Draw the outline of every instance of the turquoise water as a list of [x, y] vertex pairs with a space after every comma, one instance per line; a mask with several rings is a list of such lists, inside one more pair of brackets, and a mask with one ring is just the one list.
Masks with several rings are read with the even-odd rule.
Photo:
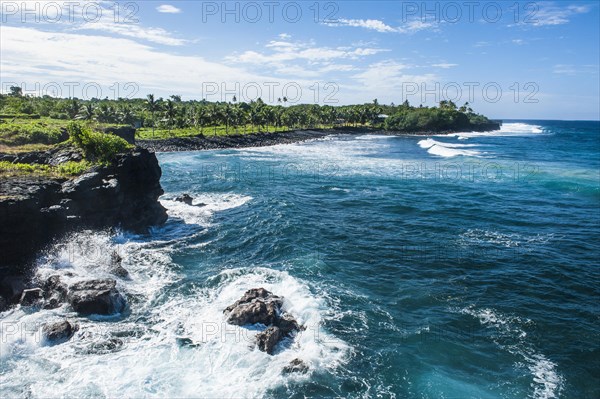
[[[99, 264], [110, 248], [121, 252], [132, 279], [118, 281], [131, 306], [127, 314], [116, 318], [82, 322], [82, 332], [60, 348], [12, 340], [12, 349], [3, 346], [2, 388], [14, 395], [55, 396], [58, 389], [71, 395], [256, 397], [539, 398], [600, 398], [600, 125], [596, 122], [507, 121], [500, 132], [459, 134], [445, 137], [338, 136], [306, 143], [234, 150], [159, 154], [165, 192], [162, 200], [172, 218], [149, 237], [102, 233], [81, 233], [40, 261], [40, 274], [66, 270], [79, 275], [103, 275], [102, 267], [89, 267], [91, 255]], [[254, 286], [263, 286], [286, 297], [285, 307], [309, 328], [292, 342], [285, 342], [273, 357], [258, 351], [251, 345], [256, 329], [240, 329], [223, 324], [222, 309]], [[3, 319], [31, 323], [70, 313], [68, 308], [30, 314], [16, 309]], [[297, 356], [312, 366], [309, 375], [282, 375], [280, 369]], [[116, 350], [99, 353], [85, 349], [118, 335], [124, 344]], [[181, 193], [189, 193], [206, 207], [187, 206], [172, 200]], [[177, 345], [177, 337], [189, 337], [199, 346], [191, 348]], [[45, 372], [44, 384], [32, 377]]]

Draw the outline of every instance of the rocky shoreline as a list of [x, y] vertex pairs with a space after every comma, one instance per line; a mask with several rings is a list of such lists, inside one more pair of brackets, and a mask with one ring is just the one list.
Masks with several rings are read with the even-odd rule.
[[[38, 176], [3, 177], [0, 181], [0, 251], [2, 255], [0, 270], [0, 295], [9, 303], [16, 302], [15, 291], [26, 288], [25, 283], [31, 279], [35, 260], [40, 251], [64, 235], [82, 229], [102, 229], [119, 227], [136, 232], [145, 232], [150, 226], [163, 224], [167, 218], [167, 213], [158, 200], [163, 191], [160, 183], [161, 171], [156, 155], [145, 149], [137, 147], [126, 153], [120, 154], [109, 166], [96, 166], [74, 179], [57, 178]], [[60, 161], [81, 159], [81, 154], [70, 147], [60, 147], [47, 152], [25, 154], [12, 162], [20, 162], [49, 164]]]
[[[331, 129], [316, 129], [294, 130], [272, 133], [259, 133], [235, 134], [224, 136], [213, 136], [209, 134], [190, 137], [149, 140], [137, 140], [136, 144], [141, 147], [156, 152], [167, 152], [208, 150], [236, 148], [259, 147], [283, 144], [289, 144], [323, 138], [334, 135], [366, 135], [371, 134], [397, 136], [422, 136], [458, 133], [462, 131], [446, 131], [436, 132], [432, 131], [408, 133], [363, 127], [340, 127]], [[483, 126], [477, 131], [492, 131], [500, 129], [500, 123], [495, 123]]]

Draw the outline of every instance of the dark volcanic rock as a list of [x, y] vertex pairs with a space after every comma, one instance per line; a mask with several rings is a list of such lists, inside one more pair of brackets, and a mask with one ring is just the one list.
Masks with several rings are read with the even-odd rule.
[[30, 289], [25, 289], [22, 294], [20, 300], [20, 304], [23, 306], [29, 306], [34, 305], [41, 301], [43, 298], [44, 291], [40, 288], [34, 288]]
[[275, 347], [282, 337], [281, 331], [278, 327], [272, 326], [260, 333], [256, 336], [258, 348], [262, 351], [272, 355]]
[[66, 300], [67, 296], [67, 286], [60, 281], [60, 277], [56, 275], [51, 276], [45, 281], [43, 286], [45, 303], [43, 307], [46, 309], [53, 309], [58, 307]]
[[232, 310], [241, 304], [249, 303], [258, 298], [266, 299], [271, 298], [281, 299], [277, 296], [276, 296], [269, 291], [263, 288], [255, 288], [249, 290], [238, 300], [232, 305], [228, 306], [225, 310], [227, 312]]
[[294, 332], [302, 329], [295, 319], [289, 313], [285, 313], [276, 321], [276, 325], [281, 329], [282, 335], [287, 336]]
[[227, 323], [238, 325], [262, 324], [269, 327], [267, 329], [256, 336], [257, 344], [259, 349], [268, 353], [272, 354], [275, 347], [283, 337], [292, 335], [293, 333], [302, 329], [296, 320], [288, 313], [282, 314], [281, 309], [284, 300], [263, 288], [255, 288], [247, 291], [243, 297], [225, 309], [223, 313], [228, 313]]
[[115, 275], [122, 278], [129, 278], [129, 273], [121, 264], [122, 260], [121, 256], [115, 251], [114, 250], [111, 254], [110, 261], [110, 272]]
[[89, 280], [76, 283], [69, 287], [68, 298], [69, 302], [75, 311], [84, 315], [95, 314], [108, 315], [122, 311], [125, 305], [125, 300], [117, 290], [115, 280], [109, 279], [103, 280]]
[[105, 354], [109, 353], [116, 352], [122, 349], [124, 345], [124, 341], [118, 338], [113, 337], [108, 339], [96, 342], [91, 343], [86, 349], [86, 353], [93, 354]]
[[333, 131], [324, 131], [317, 129], [311, 130], [301, 130], [273, 133], [260, 133], [234, 134], [222, 136], [198, 135], [194, 137], [172, 138], [161, 140], [138, 140], [136, 145], [155, 151], [183, 151], [234, 148], [255, 147], [267, 146], [279, 144], [286, 144], [299, 142], [326, 137], [326, 135], [340, 133]]
[[45, 324], [42, 329], [42, 333], [44, 338], [52, 343], [60, 343], [65, 341], [71, 338], [78, 329], [78, 325], [65, 320], [60, 322]]
[[293, 360], [288, 364], [288, 365], [283, 368], [283, 373], [307, 373], [309, 370], [309, 366], [302, 360], [297, 358]]
[[[118, 227], [143, 233], [151, 226], [163, 224], [167, 218], [166, 210], [158, 203], [158, 197], [164, 193], [160, 185], [161, 170], [155, 155], [140, 147], [119, 156], [110, 166], [94, 168], [87, 173], [72, 180], [47, 178], [37, 176], [0, 178], [0, 251], [2, 258], [0, 276], [13, 275], [28, 277], [31, 273], [31, 264], [38, 252], [54, 240], [75, 229], [98, 229]], [[32, 153], [16, 160], [48, 164], [80, 159], [81, 153], [67, 146], [60, 146], [50, 151], [42, 153]], [[6, 299], [12, 294], [3, 289], [3, 295]], [[19, 297], [9, 301], [16, 302], [20, 296]]]
[[275, 323], [281, 310], [282, 302], [281, 298], [262, 288], [248, 290], [242, 298], [226, 308], [224, 312], [229, 312], [227, 321], [231, 324], [243, 326], [242, 325], [261, 323], [267, 326]]
[[175, 199], [176, 201], [181, 202], [182, 202], [188, 205], [192, 205], [193, 201], [193, 198], [188, 194], [183, 194]]
[[135, 144], [135, 135], [136, 129], [130, 126], [123, 126], [119, 127], [109, 127], [104, 129], [103, 131], [108, 134], [112, 134], [122, 138], [130, 144]]
[[258, 323], [266, 325], [274, 324], [275, 323], [280, 306], [279, 302], [269, 300], [257, 299], [249, 303], [243, 303], [234, 308], [230, 313], [227, 321], [231, 324], [242, 326], [243, 325], [254, 324]]

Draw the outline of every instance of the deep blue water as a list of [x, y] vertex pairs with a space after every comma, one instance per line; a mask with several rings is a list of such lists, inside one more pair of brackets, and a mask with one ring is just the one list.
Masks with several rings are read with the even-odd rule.
[[[60, 388], [73, 395], [96, 394], [109, 396], [312, 397], [482, 398], [599, 398], [600, 392], [600, 127], [599, 122], [507, 121], [500, 132], [439, 137], [342, 136], [298, 144], [236, 150], [159, 154], [165, 192], [163, 202], [172, 216], [165, 227], [154, 231], [150, 237], [92, 234], [78, 239], [121, 250], [132, 279], [118, 282], [130, 300], [130, 315], [105, 322], [95, 337], [115, 336], [115, 330], [132, 332], [120, 351], [91, 355], [80, 350], [90, 344], [82, 336], [60, 350], [44, 347], [27, 348], [9, 358], [6, 379], [49, 363], [59, 368], [46, 376], [52, 389]], [[286, 297], [286, 308], [309, 328], [293, 342], [286, 342], [273, 357], [258, 351], [234, 329], [223, 325], [222, 309], [246, 290], [260, 285]], [[68, 270], [83, 271], [85, 262], [62, 253], [42, 262], [40, 272], [55, 272], [57, 262]], [[3, 386], [10, 392], [22, 392], [25, 384], [32, 396], [43, 396], [51, 390], [22, 376]], [[281, 375], [281, 368], [298, 356], [312, 367], [309, 375]], [[172, 201], [180, 193], [190, 193], [207, 206], [193, 207]], [[189, 337], [200, 345], [194, 348], [179, 348], [175, 337]], [[16, 312], [8, 316], [20, 321], [32, 316]], [[76, 370], [83, 374], [78, 385], [70, 374]], [[97, 329], [98, 321], [82, 327]]]

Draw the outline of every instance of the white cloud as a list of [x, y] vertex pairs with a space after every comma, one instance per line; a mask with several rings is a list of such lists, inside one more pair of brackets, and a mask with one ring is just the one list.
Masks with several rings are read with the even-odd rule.
[[167, 13], [174, 14], [179, 13], [182, 11], [180, 9], [174, 6], [166, 4], [164, 4], [157, 7], [156, 10], [161, 13]]
[[243, 69], [208, 61], [200, 57], [176, 55], [162, 52], [129, 39], [68, 33], [45, 32], [31, 28], [0, 26], [0, 67], [2, 71], [2, 80], [33, 83], [39, 81], [43, 85], [50, 82], [79, 82], [81, 86], [89, 82], [94, 82], [107, 87], [117, 82], [121, 84], [132, 82], [147, 90], [155, 90], [165, 93], [177, 93], [193, 95], [197, 98], [201, 96], [202, 82], [227, 82], [230, 86], [234, 83], [259, 82], [273, 81], [272, 77], [248, 72]]
[[171, 33], [161, 28], [148, 27], [144, 27], [138, 24], [129, 24], [115, 23], [111, 20], [103, 20], [93, 23], [80, 25], [74, 30], [80, 30], [99, 31], [111, 33], [122, 36], [145, 40], [155, 43], [172, 46], [181, 46], [188, 42], [187, 40], [179, 38], [173, 37]]
[[430, 22], [424, 22], [420, 20], [413, 20], [408, 22], [403, 26], [398, 28], [398, 31], [402, 33], [415, 33], [419, 31], [429, 29], [435, 28], [438, 26], [434, 23]]
[[568, 75], [573, 76], [581, 74], [598, 74], [598, 65], [583, 65], [579, 66], [571, 64], [558, 64], [553, 66], [553, 73], [561, 75]]
[[377, 48], [363, 47], [319, 47], [312, 43], [277, 40], [270, 42], [264, 46], [272, 51], [267, 54], [251, 50], [229, 56], [227, 60], [233, 62], [239, 62], [253, 64], [280, 66], [287, 62], [300, 60], [313, 63], [326, 62], [336, 59], [356, 59], [367, 56], [378, 54], [390, 50]]
[[400, 33], [411, 34], [422, 30], [433, 29], [437, 27], [437, 24], [430, 22], [426, 22], [416, 19], [408, 22], [402, 26], [397, 27], [393, 27], [384, 23], [383, 21], [374, 19], [341, 19], [334, 21], [324, 23], [329, 26], [342, 26], [359, 27], [383, 33]]
[[517, 45], [521, 45], [525, 44], [525, 41], [522, 39], [514, 39], [513, 38], [512, 43]]
[[282, 33], [278, 35], [279, 38], [285, 40], [290, 39], [292, 36], [286, 33]]
[[385, 24], [383, 21], [372, 19], [340, 19], [333, 22], [326, 23], [327, 25], [332, 26], [341, 26], [360, 27], [384, 33], [389, 32], [397, 32], [397, 29]]
[[538, 10], [531, 10], [530, 14], [518, 25], [524, 26], [531, 25], [539, 27], [540, 26], [549, 26], [560, 25], [569, 23], [572, 16], [589, 12], [590, 8], [587, 6], [580, 6], [572, 5], [565, 7], [556, 6], [550, 3], [545, 3], [541, 2], [537, 4], [539, 8]]
[[431, 83], [437, 79], [436, 75], [431, 74], [418, 75], [407, 73], [411, 66], [390, 60], [370, 64], [365, 70], [357, 74], [352, 77], [362, 84], [364, 90], [368, 90], [375, 95], [379, 92], [384, 93], [397, 92], [402, 89], [403, 84], [410, 83], [422, 84], [423, 83]]
[[[83, 7], [86, 4], [82, 2], [66, 2], [44, 1], [50, 3], [61, 9], [62, 18], [53, 23], [47, 21], [43, 18], [40, 19], [40, 23], [35, 23], [36, 26], [45, 29], [59, 30], [65, 32], [77, 31], [102, 32], [114, 35], [144, 40], [159, 44], [173, 46], [180, 46], [190, 41], [175, 37], [172, 33], [164, 29], [156, 27], [147, 27], [142, 24], [136, 19], [130, 21], [125, 19], [125, 15], [121, 15], [121, 20], [115, 18], [115, 11], [111, 8], [115, 7], [115, 3], [108, 1], [100, 1], [95, 3], [102, 11], [98, 12], [99, 18], [91, 20], [83, 18], [86, 14]], [[19, 12], [18, 14], [5, 16], [8, 22], [16, 22], [21, 25]], [[35, 0], [39, 2], [42, 0]]]
[[433, 67], [441, 68], [443, 69], [447, 69], [458, 66], [458, 64], [448, 63], [439, 63], [437, 64], [432, 64]]

